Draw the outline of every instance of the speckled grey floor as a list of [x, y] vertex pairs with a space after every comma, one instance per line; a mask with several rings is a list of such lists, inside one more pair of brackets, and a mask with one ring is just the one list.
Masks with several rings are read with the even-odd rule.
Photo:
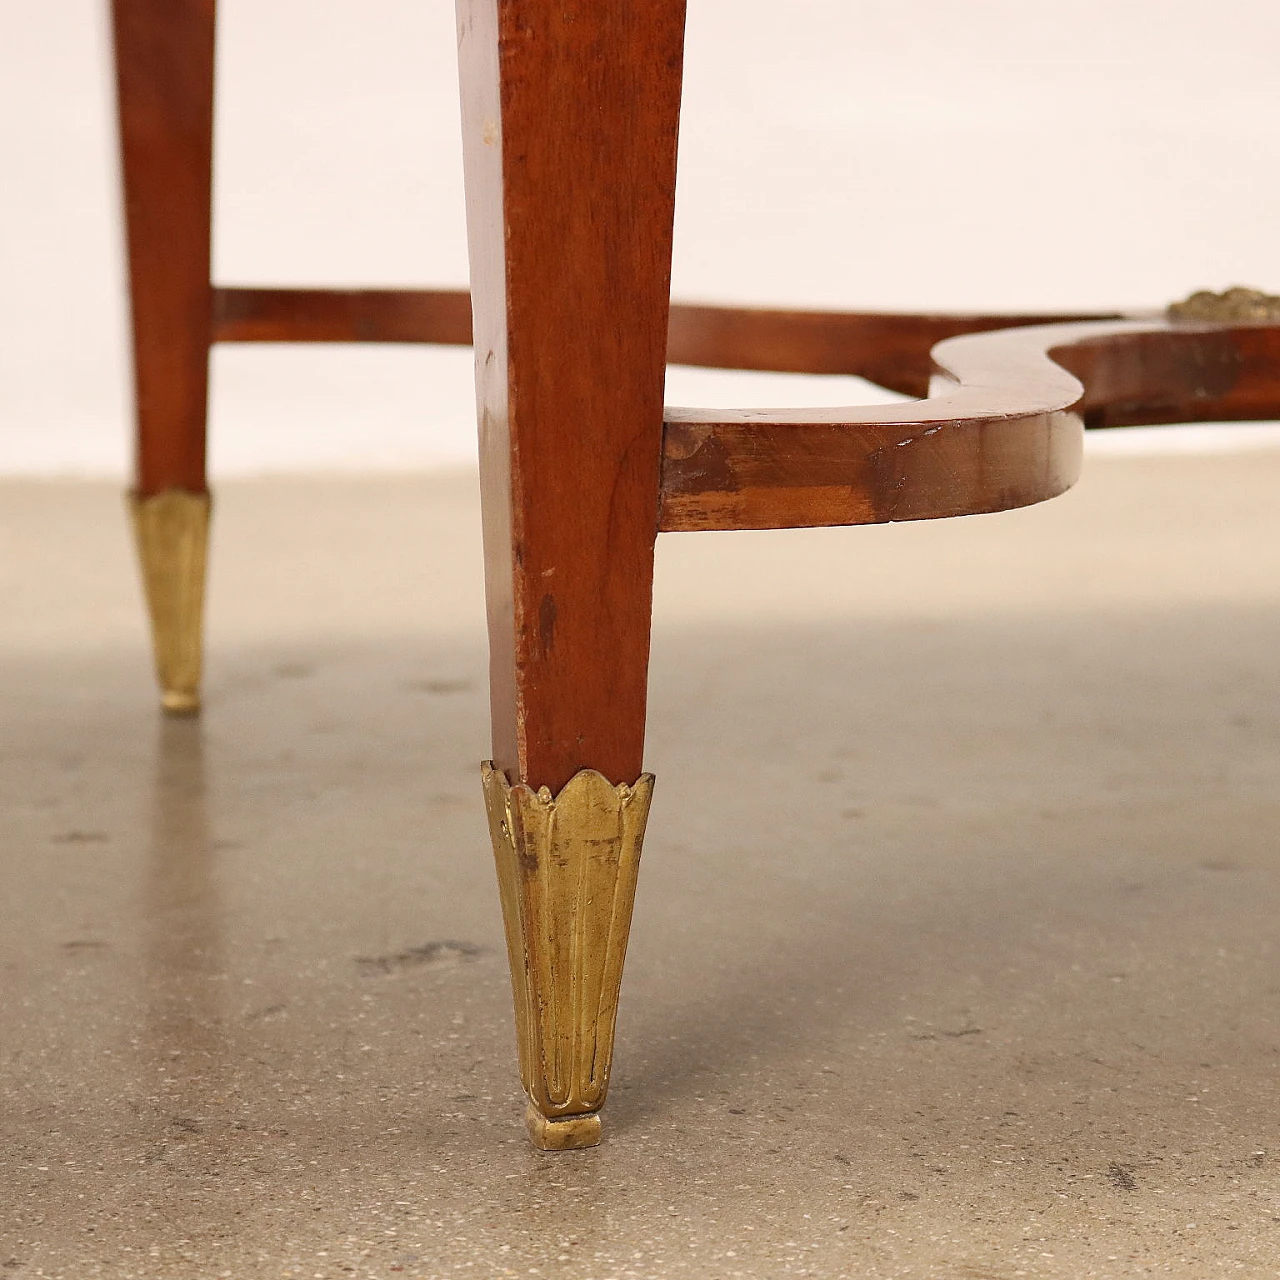
[[0, 990], [0, 1264], [3, 1277], [702, 1277], [1271, 1277], [1280, 1272], [1280, 697], [1280, 453], [1246, 457], [1095, 460], [1080, 491], [1039, 510], [928, 527], [668, 538], [661, 543], [649, 761], [659, 781], [642, 874], [604, 1145], [584, 1154], [539, 1156], [524, 1143], [496, 895], [477, 787], [486, 726], [476, 512], [470, 479], [283, 481], [226, 485], [217, 508], [207, 712], [202, 722], [161, 723], [154, 712], [119, 496], [95, 484], [0, 485]]

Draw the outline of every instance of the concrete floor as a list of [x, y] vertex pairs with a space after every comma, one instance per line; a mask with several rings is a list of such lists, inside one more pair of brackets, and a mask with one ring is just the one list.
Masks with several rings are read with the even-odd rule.
[[604, 1146], [582, 1154], [539, 1156], [524, 1141], [496, 893], [478, 793], [487, 730], [476, 506], [469, 477], [228, 483], [216, 514], [207, 712], [201, 723], [161, 723], [155, 712], [119, 495], [91, 483], [0, 485], [0, 674], [6, 711], [0, 730], [0, 1259], [3, 1277], [700, 1277], [1274, 1277], [1280, 1270], [1280, 847], [1280, 453], [1228, 457], [1095, 459], [1077, 492], [1031, 512], [890, 529], [666, 537], [660, 544], [649, 763], [659, 779], [635, 920]]

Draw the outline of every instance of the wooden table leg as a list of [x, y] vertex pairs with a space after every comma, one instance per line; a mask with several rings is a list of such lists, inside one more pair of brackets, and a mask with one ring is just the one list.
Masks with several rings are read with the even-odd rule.
[[166, 711], [182, 713], [198, 710], [204, 583], [210, 503], [204, 466], [211, 313], [210, 252], [215, 0], [113, 0], [113, 21], [133, 335], [137, 443], [135, 484], [130, 500], [152, 626], [157, 672]]
[[656, 538], [684, 0], [555, 0], [458, 0], [465, 160], [473, 297], [493, 713], [493, 765], [485, 769], [485, 787], [507, 931], [530, 1134], [546, 1150], [598, 1142], [638, 857], [653, 783], [642, 767], [654, 542]]

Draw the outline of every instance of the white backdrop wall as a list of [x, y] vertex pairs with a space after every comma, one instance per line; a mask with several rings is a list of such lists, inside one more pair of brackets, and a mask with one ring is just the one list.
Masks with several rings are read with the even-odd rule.
[[[1269, 0], [1079, 0], [1071, 5], [1031, 0], [691, 0], [673, 291], [689, 299], [910, 308], [1157, 306], [1192, 289], [1244, 282], [1280, 292], [1280, 7]], [[466, 269], [452, 3], [441, 0], [220, 0], [214, 275], [226, 283], [463, 285]], [[0, 1], [0, 473], [124, 475], [129, 457], [125, 319], [105, 0]], [[211, 429], [216, 472], [456, 465], [474, 457], [470, 352], [419, 348], [233, 347], [215, 353]], [[859, 383], [673, 370], [667, 396], [673, 403], [795, 403], [863, 398]]]

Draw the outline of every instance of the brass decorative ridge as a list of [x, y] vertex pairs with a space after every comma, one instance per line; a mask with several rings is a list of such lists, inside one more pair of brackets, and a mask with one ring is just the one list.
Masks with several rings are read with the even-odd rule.
[[1241, 286], [1234, 286], [1220, 293], [1204, 290], [1194, 292], [1185, 300], [1171, 304], [1168, 308], [1168, 316], [1174, 320], [1226, 323], [1235, 322], [1260, 322], [1280, 323], [1280, 296]]
[[511, 970], [522, 1081], [531, 1103], [526, 1120], [534, 1143], [546, 1150], [595, 1145], [601, 1133], [598, 1112], [607, 1094], [620, 985], [632, 913], [640, 853], [655, 780], [643, 774], [634, 785], [615, 785], [595, 770], [580, 770], [555, 797], [547, 787], [510, 786], [504, 773], [485, 762], [482, 776], [498, 878]]

